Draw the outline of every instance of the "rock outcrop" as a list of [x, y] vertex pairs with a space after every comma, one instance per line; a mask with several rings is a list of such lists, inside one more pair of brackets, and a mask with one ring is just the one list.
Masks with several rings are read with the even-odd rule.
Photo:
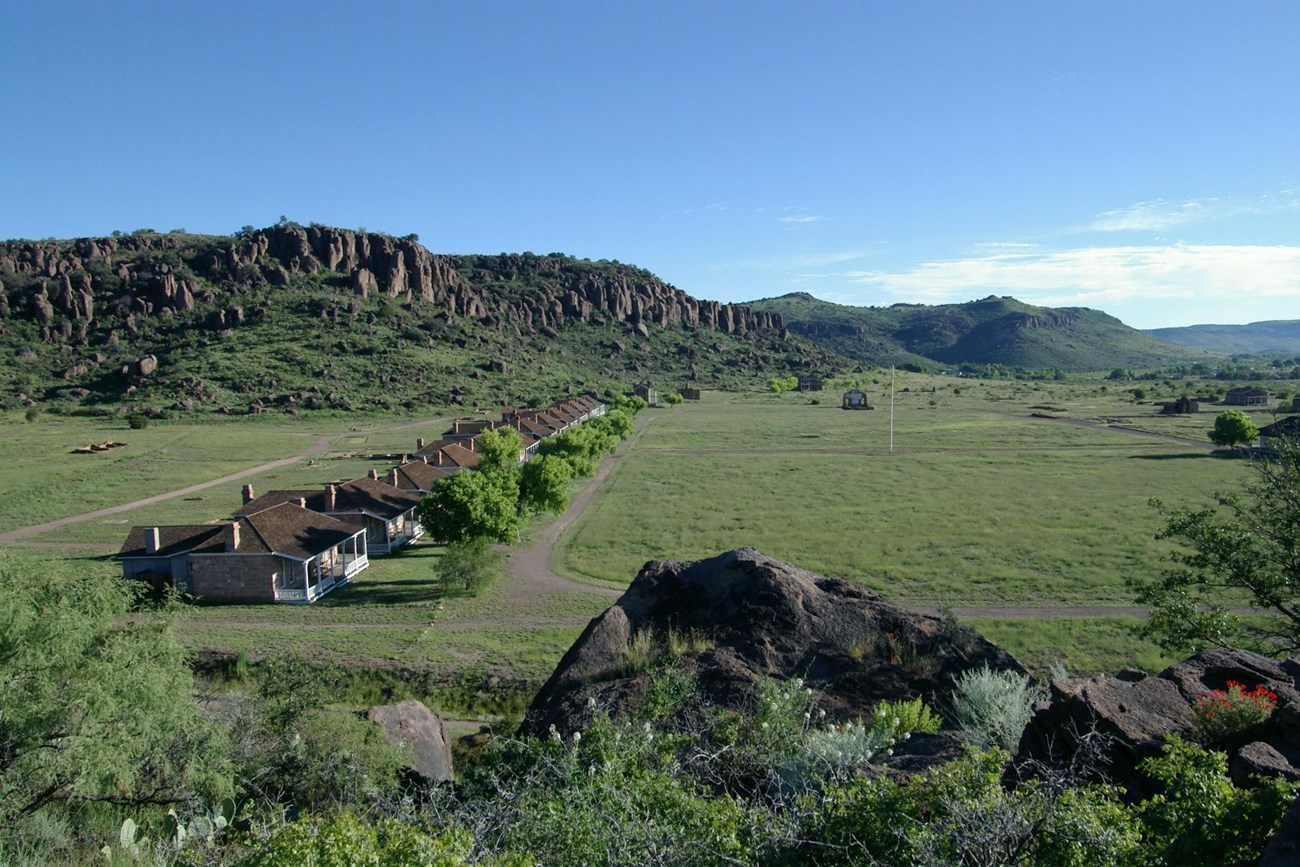
[[287, 286], [299, 275], [341, 274], [338, 284], [363, 297], [380, 295], [440, 306], [452, 317], [491, 318], [497, 328], [553, 329], [566, 322], [615, 321], [644, 336], [648, 325], [678, 325], [713, 329], [739, 335], [782, 329], [781, 315], [694, 298], [640, 269], [606, 263], [595, 264], [559, 255], [446, 256], [432, 253], [414, 239], [314, 225], [284, 224], [227, 238], [147, 233], [64, 242], [44, 241], [0, 243], [0, 269], [38, 278], [20, 300], [3, 295], [5, 315], [21, 312], [46, 325], [60, 315], [88, 324], [100, 309], [144, 318], [167, 310], [184, 313], [198, 304], [217, 302], [217, 294], [200, 283], [233, 289], [258, 283]]
[[408, 769], [422, 781], [430, 783], [454, 780], [453, 762], [450, 745], [441, 719], [420, 702], [415, 700], [407, 700], [391, 705], [373, 706], [364, 711], [365, 716], [379, 726], [388, 741], [400, 749], [409, 750], [410, 758]]
[[1100, 773], [1138, 798], [1149, 794], [1146, 781], [1135, 766], [1143, 759], [1158, 754], [1168, 734], [1195, 738], [1198, 728], [1192, 705], [1198, 697], [1213, 690], [1225, 690], [1231, 680], [1249, 691], [1262, 684], [1277, 695], [1277, 706], [1269, 722], [1258, 731], [1248, 731], [1211, 747], [1228, 751], [1234, 781], [1245, 786], [1254, 775], [1300, 779], [1300, 662], [1289, 660], [1279, 662], [1244, 650], [1214, 650], [1198, 653], [1154, 676], [1126, 673], [1080, 678], [1056, 678], [1050, 684], [1050, 698], [1040, 704], [1021, 738], [1017, 761], [1061, 765], [1073, 761], [1085, 740], [1099, 749]]
[[617, 718], [636, 705], [649, 682], [649, 674], [625, 667], [634, 637], [647, 632], [662, 646], [672, 633], [694, 647], [673, 662], [696, 676], [705, 699], [723, 706], [743, 707], [758, 677], [801, 678], [821, 695], [821, 706], [833, 720], [865, 717], [876, 701], [920, 696], [942, 705], [958, 672], [982, 665], [1024, 673], [1016, 660], [972, 631], [940, 618], [909, 611], [856, 584], [817, 575], [774, 560], [750, 548], [695, 562], [650, 561], [614, 605], [591, 622], [535, 698], [522, 730], [541, 735], [553, 725], [562, 735], [583, 728], [590, 719], [589, 699]]

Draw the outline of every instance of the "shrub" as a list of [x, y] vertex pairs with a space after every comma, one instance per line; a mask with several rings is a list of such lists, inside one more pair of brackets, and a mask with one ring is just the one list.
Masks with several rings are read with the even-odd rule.
[[496, 578], [500, 571], [504, 556], [492, 546], [487, 537], [473, 536], [449, 543], [437, 566], [438, 575], [442, 582], [444, 590], [452, 590], [472, 596], [478, 594]]
[[149, 420], [145, 415], [136, 415], [128, 416], [127, 421], [128, 427], [133, 430], [139, 430], [147, 428]]
[[884, 701], [877, 704], [873, 711], [873, 723], [882, 726], [887, 725], [893, 736], [897, 737], [915, 732], [924, 733], [934, 733], [940, 729], [940, 718], [918, 697], [910, 700]]
[[24, 414], [25, 420], [30, 423], [39, 420], [41, 413], [41, 409], [35, 405], [27, 408]]
[[888, 751], [894, 742], [891, 726], [874, 723], [869, 725], [858, 721], [808, 731], [803, 738], [800, 751], [776, 769], [776, 776], [781, 789], [798, 793], [808, 791], [823, 780], [843, 781], [851, 777], [856, 769], [866, 765], [882, 752]]
[[1227, 759], [1225, 753], [1207, 750], [1172, 735], [1166, 742], [1161, 755], [1144, 760], [1138, 768], [1157, 783], [1162, 791], [1137, 806], [1143, 832], [1142, 858], [1135, 863], [1146, 865], [1256, 864], [1269, 837], [1273, 833], [1300, 786], [1274, 779], [1249, 789], [1236, 789], [1226, 774]]
[[1038, 690], [1032, 686], [1028, 677], [1011, 671], [995, 671], [986, 666], [964, 672], [957, 678], [952, 707], [953, 716], [961, 728], [967, 732], [973, 742], [981, 746], [1000, 746], [1009, 750], [1014, 749], [1030, 717], [1032, 706], [1039, 696]]
[[1229, 681], [1226, 690], [1215, 689], [1196, 697], [1193, 703], [1193, 710], [1197, 719], [1198, 729], [1205, 743], [1214, 743], [1249, 730], [1266, 722], [1274, 711], [1277, 701], [1277, 695], [1261, 684], [1248, 692], [1240, 682]]
[[640, 628], [631, 636], [626, 650], [618, 666], [619, 673], [626, 676], [647, 671], [657, 658], [657, 654], [652, 630], [647, 627]]

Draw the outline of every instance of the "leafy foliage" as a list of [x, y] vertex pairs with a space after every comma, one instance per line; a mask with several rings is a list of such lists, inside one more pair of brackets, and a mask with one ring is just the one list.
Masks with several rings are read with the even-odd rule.
[[502, 543], [513, 541], [519, 526], [518, 504], [519, 500], [518, 484], [514, 477], [495, 473], [460, 471], [435, 483], [429, 493], [416, 506], [416, 516], [432, 540], [439, 542], [454, 542], [477, 536]]
[[474, 536], [449, 543], [437, 566], [438, 575], [446, 589], [476, 595], [499, 575], [505, 555], [495, 549], [487, 539], [481, 536]]
[[519, 483], [519, 507], [526, 512], [562, 514], [568, 506], [569, 498], [568, 489], [572, 474], [571, 464], [555, 455], [538, 455], [521, 467]]
[[1162, 786], [1162, 791], [1136, 808], [1144, 830], [1144, 844], [1135, 863], [1143, 865], [1197, 865], [1256, 864], [1268, 833], [1275, 829], [1300, 787], [1274, 779], [1249, 789], [1236, 789], [1226, 775], [1227, 758], [1224, 753], [1207, 751], [1177, 737], [1170, 736], [1161, 755], [1145, 760], [1139, 767]]
[[1205, 742], [1214, 743], [1251, 730], [1265, 723], [1276, 709], [1277, 695], [1262, 685], [1247, 691], [1242, 683], [1228, 681], [1226, 690], [1212, 690], [1197, 697], [1193, 703], [1193, 711], [1196, 715], [1199, 731]]
[[1216, 415], [1214, 427], [1209, 433], [1210, 440], [1217, 445], [1227, 447], [1252, 444], [1258, 437], [1258, 429], [1252, 420], [1243, 412], [1239, 410], [1228, 410]]
[[[325, 818], [305, 815], [292, 823], [277, 827], [270, 835], [256, 844], [253, 851], [237, 862], [240, 867], [350, 867], [373, 864], [385, 867], [461, 867], [469, 864], [472, 842], [464, 831], [454, 829], [438, 836], [427, 834], [412, 826], [390, 818], [368, 823], [349, 811]], [[521, 867], [527, 862], [515, 862]]]
[[[1300, 440], [1282, 440], [1276, 455], [1253, 457], [1248, 464], [1252, 479], [1238, 492], [1219, 492], [1214, 497], [1218, 508], [1167, 510], [1159, 500], [1151, 501], [1168, 522], [1156, 538], [1173, 540], [1180, 546], [1168, 555], [1173, 566], [1151, 581], [1134, 580], [1138, 602], [1153, 607], [1142, 632], [1173, 652], [1213, 646], [1243, 647], [1271, 655], [1284, 655], [1300, 649]], [[1244, 617], [1231, 609], [1245, 604], [1261, 610], [1263, 617]]]
[[194, 683], [179, 641], [165, 616], [126, 620], [132, 604], [131, 589], [122, 582], [61, 570], [44, 563], [10, 555], [0, 558], [0, 719], [0, 827], [12, 827], [21, 820], [59, 804], [187, 804], [231, 793], [230, 770], [220, 738], [206, 723], [192, 699]]

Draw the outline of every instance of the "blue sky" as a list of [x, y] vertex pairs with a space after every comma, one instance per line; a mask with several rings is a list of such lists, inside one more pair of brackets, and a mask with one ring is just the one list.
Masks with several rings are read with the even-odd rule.
[[10, 2], [0, 5], [0, 165], [0, 238], [72, 237], [145, 227], [218, 233], [290, 219], [419, 236], [433, 252], [555, 252], [638, 264], [697, 297], [739, 302], [798, 290], [847, 304], [942, 303], [1006, 294], [1040, 305], [1097, 307], [1138, 328], [1300, 318], [1300, 3], [1177, 0], [1060, 2], [813, 2], [334, 2]]

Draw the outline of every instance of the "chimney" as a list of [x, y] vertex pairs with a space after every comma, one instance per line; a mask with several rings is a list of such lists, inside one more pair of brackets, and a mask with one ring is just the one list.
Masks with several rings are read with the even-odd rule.
[[335, 485], [331, 484], [326, 484], [325, 488], [324, 511], [329, 512], [335, 511], [336, 501], [337, 490]]
[[240, 542], [240, 527], [238, 521], [233, 521], [228, 526], [228, 531], [226, 542], [226, 552], [236, 552]]
[[368, 478], [372, 480], [378, 480], [378, 474], [377, 469], [371, 468], [368, 474]]
[[427, 454], [419, 456], [423, 463], [427, 465], [429, 462], [429, 456]]
[[389, 471], [388, 482], [392, 487], [398, 487], [399, 474], [397, 469], [395, 468]]
[[307, 507], [307, 500], [303, 497], [299, 497], [296, 501], [296, 505], [301, 508], [306, 509]]
[[255, 497], [254, 489], [251, 484], [243, 485], [242, 492], [242, 499], [244, 504], [251, 502]]
[[476, 438], [471, 436], [468, 440], [468, 447], [471, 452], [476, 452]]
[[144, 532], [146, 553], [157, 553], [161, 546], [160, 539], [160, 531], [159, 527], [147, 527]]
[[443, 464], [444, 455], [441, 449], [434, 453], [435, 463], [436, 466], [442, 466]]
[[417, 438], [416, 443], [418, 451], [424, 449], [426, 443], [424, 438]]

